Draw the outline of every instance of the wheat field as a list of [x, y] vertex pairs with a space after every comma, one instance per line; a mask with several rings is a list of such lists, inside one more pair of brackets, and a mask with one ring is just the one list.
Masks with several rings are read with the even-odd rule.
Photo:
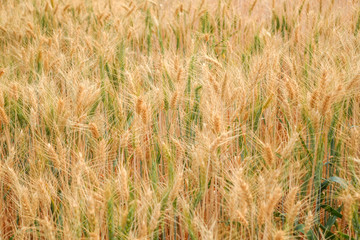
[[360, 239], [359, 201], [360, 195], [360, 2], [356, 0], [189, 0], [0, 0], [0, 239], [173, 239], [253, 239], [274, 240], [297, 239]]

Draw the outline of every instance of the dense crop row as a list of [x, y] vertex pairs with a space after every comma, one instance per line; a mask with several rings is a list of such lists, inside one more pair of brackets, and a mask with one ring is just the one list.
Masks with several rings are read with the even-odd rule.
[[192, 0], [181, 1], [159, 0], [0, 0], [0, 239], [146, 239], [355, 239], [359, 238], [360, 166], [360, 2], [347, 0], [317, 1], [251, 0]]

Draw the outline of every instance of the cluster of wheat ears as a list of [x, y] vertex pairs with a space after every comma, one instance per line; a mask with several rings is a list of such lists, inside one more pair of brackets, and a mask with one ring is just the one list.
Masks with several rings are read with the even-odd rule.
[[0, 0], [0, 239], [270, 239], [358, 239], [360, 235], [360, 60], [360, 2], [347, 0], [183, 0]]

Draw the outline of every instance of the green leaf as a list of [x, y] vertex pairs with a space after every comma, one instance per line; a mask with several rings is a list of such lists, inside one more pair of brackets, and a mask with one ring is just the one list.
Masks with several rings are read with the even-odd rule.
[[328, 179], [329, 181], [338, 183], [341, 187], [346, 188], [347, 188], [347, 182], [343, 179], [339, 177], [335, 176], [333, 176]]
[[336, 236], [333, 234], [335, 233], [329, 232], [327, 228], [320, 224], [320, 228], [325, 232], [325, 235], [326, 239], [335, 239]]
[[[328, 232], [331, 228], [336, 222], [336, 219], [339, 218], [335, 215], [331, 215], [333, 216], [330, 216], [325, 225], [323, 230], [326, 232]], [[339, 209], [335, 211], [340, 212], [342, 208], [342, 206], [338, 208]], [[321, 224], [320, 228], [322, 226]], [[342, 215], [341, 216], [342, 218]]]
[[340, 232], [338, 232], [338, 236], [339, 234], [342, 238], [343, 239], [348, 239], [355, 240], [355, 239], [344, 233]]
[[318, 239], [315, 234], [313, 230], [309, 230], [306, 234], [307, 238], [310, 240], [317, 240]]
[[341, 213], [330, 206], [325, 204], [321, 205], [320, 207], [324, 209], [328, 212], [333, 216], [335, 216], [339, 218], [342, 218], [342, 214]]
[[304, 226], [306, 225], [302, 224], [298, 224], [295, 228], [295, 231], [299, 232], [304, 233]]

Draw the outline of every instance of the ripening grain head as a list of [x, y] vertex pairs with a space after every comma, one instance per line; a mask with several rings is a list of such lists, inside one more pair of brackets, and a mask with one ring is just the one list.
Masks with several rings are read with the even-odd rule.
[[74, 0], [44, 0], [20, 1], [1, 0], [0, 8], [0, 239], [7, 239], [299, 239], [343, 238], [354, 239], [360, 234], [356, 216], [359, 205], [360, 113], [360, 67], [358, 54], [360, 23], [358, 1], [297, 1], [247, 0], [235, 1], [213, 0], [176, 1]]

